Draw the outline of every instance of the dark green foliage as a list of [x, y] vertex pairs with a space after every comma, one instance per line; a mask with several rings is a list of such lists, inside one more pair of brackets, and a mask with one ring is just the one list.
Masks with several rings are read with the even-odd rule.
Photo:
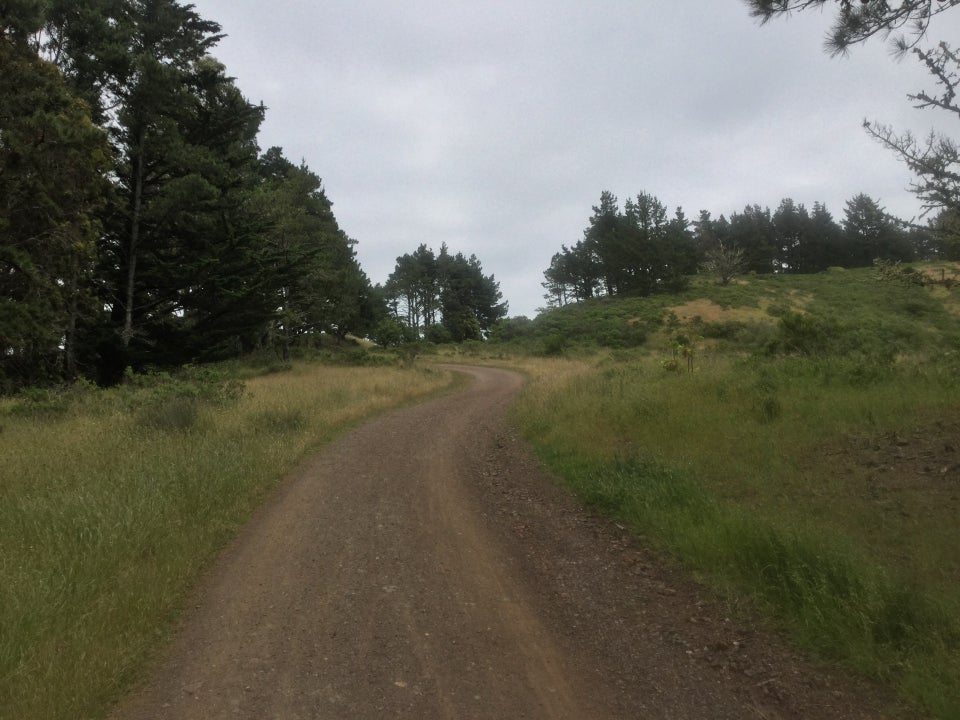
[[83, 374], [106, 384], [120, 382], [125, 368], [171, 367], [226, 358], [266, 347], [277, 347], [282, 357], [323, 331], [343, 342], [349, 333], [365, 334], [384, 316], [383, 303], [358, 265], [352, 242], [338, 226], [318, 176], [302, 165], [293, 166], [276, 147], [259, 156], [256, 137], [266, 109], [248, 102], [211, 53], [221, 37], [219, 25], [178, 0], [92, 0], [85, 2], [17, 0], [4, 5], [0, 58], [0, 237], [0, 393], [31, 383], [56, 383]]
[[[876, 270], [866, 268], [810, 275], [788, 274], [756, 275], [728, 287], [703, 281], [676, 295], [658, 294], [643, 298], [597, 298], [542, 312], [537, 318], [515, 325], [507, 324], [503, 334], [495, 333], [491, 339], [539, 353], [552, 336], [563, 336], [566, 348], [604, 347], [614, 349], [637, 347], [659, 330], [679, 331], [708, 340], [721, 340], [726, 348], [767, 354], [849, 359], [849, 368], [865, 382], [890, 366], [898, 354], [930, 353], [941, 363], [953, 357], [960, 339], [957, 323], [933, 291], [939, 286], [915, 284], [919, 272], [905, 272], [908, 280], [882, 281]], [[670, 309], [696, 299], [706, 299], [723, 308], [748, 310], [757, 319], [705, 321], [695, 317], [682, 327]], [[797, 305], [798, 298], [808, 298], [802, 305]], [[951, 286], [946, 292], [955, 293], [958, 287]]]
[[268, 264], [263, 273], [279, 278], [280, 284], [269, 296], [274, 304], [280, 304], [279, 313], [269, 327], [284, 357], [288, 357], [293, 346], [308, 341], [310, 333], [327, 332], [343, 342], [349, 332], [364, 336], [383, 315], [383, 304], [356, 260], [355, 243], [339, 227], [319, 177], [304, 165], [296, 166], [284, 157], [280, 148], [273, 147], [262, 155], [258, 163], [259, 182], [248, 205], [252, 220], [260, 226], [262, 251]]
[[504, 342], [523, 339], [533, 334], [533, 322], [525, 316], [516, 316], [518, 317], [505, 318], [497, 322], [491, 333], [490, 339], [495, 341]]
[[823, 321], [802, 313], [789, 312], [781, 316], [778, 323], [779, 335], [777, 342], [777, 348], [788, 353], [798, 353], [806, 355], [817, 355], [829, 352], [831, 341], [836, 338], [837, 331], [833, 323]]
[[[833, 54], [844, 54], [850, 46], [864, 41], [878, 34], [884, 36], [892, 32], [905, 30], [912, 34], [912, 45], [926, 33], [932, 18], [960, 4], [960, 0], [906, 0], [896, 3], [879, 2], [875, 0], [842, 0], [836, 3], [825, 0], [747, 0], [751, 14], [765, 22], [779, 16], [788, 16], [793, 12], [809, 9], [821, 10], [826, 6], [836, 6], [837, 13], [826, 41], [826, 48]], [[907, 39], [897, 36], [896, 47], [906, 47]]]
[[389, 318], [382, 320], [373, 328], [372, 335], [372, 339], [379, 345], [383, 347], [397, 347], [406, 343], [416, 342], [419, 338], [416, 329], [399, 320]]
[[718, 221], [711, 221], [708, 213], [701, 217], [699, 228], [703, 243], [708, 250], [723, 247], [742, 252], [744, 265], [742, 269], [738, 269], [734, 274], [744, 272], [771, 273], [777, 268], [779, 255], [779, 241], [774, 223], [769, 210], [754, 204], [746, 207], [742, 213], [732, 213], [728, 223], [721, 215]]
[[543, 339], [542, 345], [541, 354], [548, 357], [561, 355], [568, 345], [568, 341], [564, 335], [558, 332], [554, 332]]
[[440, 323], [434, 323], [426, 328], [424, 335], [424, 339], [429, 342], [436, 344], [444, 344], [454, 342], [453, 336], [449, 329], [444, 325]]
[[699, 334], [705, 338], [714, 339], [726, 339], [731, 340], [741, 336], [747, 327], [746, 323], [738, 321], [722, 321], [720, 322], [714, 322], [698, 323], [697, 327]]
[[105, 134], [92, 124], [87, 107], [70, 93], [57, 68], [37, 57], [29, 48], [0, 38], [0, 173], [0, 393], [24, 384], [56, 382], [76, 375], [77, 326], [82, 316], [92, 313], [95, 305], [90, 291], [96, 239], [99, 235], [98, 213], [102, 207], [106, 186], [103, 180], [110, 158]]
[[543, 277], [548, 309], [559, 308], [599, 296], [646, 295], [683, 292], [696, 272], [714, 275], [724, 287], [743, 274], [811, 274], [833, 267], [866, 267], [879, 257], [893, 262], [937, 254], [935, 239], [949, 234], [905, 229], [905, 224], [890, 217], [874, 200], [860, 193], [848, 202], [842, 228], [822, 203], [814, 202], [812, 213], [789, 198], [783, 199], [774, 214], [758, 205], [747, 205], [742, 212], [714, 219], [706, 209], [691, 223], [678, 207], [674, 218], [667, 220], [666, 208], [648, 192], [627, 200], [622, 213], [616, 196], [605, 190], [591, 217], [582, 241], [553, 255]]
[[[597, 346], [615, 348], [634, 348], [643, 345], [652, 329], [662, 322], [663, 313], [660, 299], [668, 296], [657, 295], [658, 301], [633, 298], [619, 300], [611, 298], [597, 298], [588, 302], [574, 304], [542, 313], [528, 324], [518, 344], [531, 343], [536, 352], [541, 352], [544, 344], [555, 349], [560, 342], [561, 348], [572, 347], [588, 348]], [[506, 339], [495, 336], [497, 341], [510, 342]]]
[[601, 195], [600, 204], [595, 206], [583, 239], [570, 249], [565, 246], [552, 258], [550, 267], [545, 271], [546, 298], [550, 307], [561, 307], [572, 301], [584, 300], [599, 294], [611, 295], [648, 295], [658, 292], [676, 292], [686, 286], [688, 275], [695, 272], [699, 259], [689, 228], [690, 224], [679, 207], [671, 220], [667, 218], [666, 207], [654, 196], [644, 192], [627, 200], [621, 213], [616, 196], [605, 190]]
[[907, 236], [879, 205], [876, 201], [864, 194], [859, 194], [847, 202], [843, 227], [846, 243], [851, 256], [848, 267], [857, 267], [868, 266], [878, 259], [897, 262], [902, 261], [908, 262], [914, 259], [914, 253]]
[[422, 244], [415, 253], [399, 257], [383, 291], [395, 319], [414, 329], [418, 333], [422, 330], [426, 339], [432, 342], [462, 342], [470, 340], [482, 340], [490, 333], [496, 322], [506, 315], [507, 303], [503, 302], [498, 283], [492, 275], [484, 275], [480, 262], [474, 254], [467, 259], [461, 252], [451, 256], [444, 243], [438, 255]]
[[70, 406], [72, 398], [68, 393], [61, 388], [28, 387], [21, 390], [16, 396], [16, 402], [8, 408], [7, 412], [14, 416], [22, 416], [35, 417], [49, 420], [66, 413]]

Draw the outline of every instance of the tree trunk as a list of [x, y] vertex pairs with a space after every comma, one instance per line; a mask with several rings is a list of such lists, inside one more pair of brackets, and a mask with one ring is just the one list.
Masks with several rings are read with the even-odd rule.
[[64, 375], [66, 380], [71, 382], [77, 378], [76, 357], [76, 329], [79, 303], [78, 299], [79, 289], [78, 285], [79, 265], [78, 259], [74, 257], [71, 263], [71, 271], [67, 291], [68, 292], [66, 325], [64, 333]]
[[130, 236], [128, 250], [128, 261], [126, 283], [124, 324], [121, 336], [124, 350], [128, 349], [133, 333], [133, 310], [137, 257], [139, 240], [144, 168], [144, 153], [145, 131], [141, 130], [138, 136], [137, 151], [133, 170], [134, 174], [133, 205], [130, 226]]

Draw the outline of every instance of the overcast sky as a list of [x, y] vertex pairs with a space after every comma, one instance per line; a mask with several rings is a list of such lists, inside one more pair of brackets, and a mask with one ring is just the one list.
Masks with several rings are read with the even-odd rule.
[[221, 24], [227, 36], [214, 52], [248, 98], [269, 108], [259, 139], [263, 150], [277, 144], [294, 163], [302, 160], [321, 177], [341, 227], [358, 242], [359, 261], [373, 282], [385, 282], [398, 257], [422, 244], [477, 255], [487, 274], [495, 274], [513, 315], [533, 316], [543, 303], [542, 274], [560, 245], [578, 242], [602, 190], [611, 190], [622, 202], [645, 190], [694, 219], [702, 208], [726, 216], [754, 203], [774, 209], [785, 196], [809, 207], [819, 200], [841, 221], [846, 199], [865, 192], [895, 214], [908, 219], [918, 214], [918, 203], [907, 191], [910, 171], [862, 131], [865, 117], [926, 134], [937, 119], [932, 113], [913, 110], [905, 94], [933, 86], [915, 59], [896, 62], [881, 39], [853, 49], [849, 57], [831, 59], [821, 47], [831, 16], [810, 11], [760, 27], [740, 0], [422, 0], [193, 0], [198, 13]]

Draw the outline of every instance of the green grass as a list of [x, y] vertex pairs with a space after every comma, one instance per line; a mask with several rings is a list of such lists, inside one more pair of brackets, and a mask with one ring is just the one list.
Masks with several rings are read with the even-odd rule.
[[81, 387], [65, 394], [35, 391], [20, 399], [0, 401], [0, 717], [4, 720], [47, 720], [101, 717], [164, 637], [200, 569], [234, 533], [285, 472], [312, 449], [368, 415], [431, 393], [450, 383], [448, 374], [424, 369], [353, 368], [295, 364], [284, 372], [252, 377], [244, 383], [220, 379], [201, 369], [180, 378], [145, 380], [107, 392]]
[[[951, 449], [960, 433], [959, 323], [951, 308], [956, 291], [879, 282], [868, 270], [793, 278], [751, 278], [743, 286], [695, 286], [679, 297], [651, 299], [646, 311], [640, 299], [606, 301], [594, 311], [608, 318], [664, 313], [664, 320], [640, 349], [576, 354], [579, 359], [526, 361], [531, 380], [516, 410], [519, 422], [547, 464], [593, 507], [619, 518], [651, 542], [676, 555], [701, 578], [731, 598], [748, 598], [808, 652], [896, 687], [916, 706], [938, 718], [960, 718], [960, 496]], [[672, 359], [678, 338], [694, 348], [694, 372]], [[941, 464], [922, 469], [922, 457]], [[704, 316], [682, 316], [684, 306]], [[567, 322], [563, 310], [553, 324]]]
[[[721, 364], [683, 377], [663, 372], [653, 361], [626, 365], [600, 365], [558, 383], [553, 380], [534, 381], [516, 412], [545, 461], [595, 508], [614, 515], [657, 544], [676, 554], [704, 579], [729, 594], [747, 594], [780, 623], [799, 645], [823, 657], [901, 687], [905, 696], [942, 718], [956, 717], [960, 709], [960, 593], [955, 582], [960, 573], [960, 530], [955, 522], [957, 506], [922, 503], [923, 516], [888, 513], [876, 505], [858, 480], [837, 473], [836, 457], [822, 453], [851, 432], [879, 433], [940, 417], [956, 417], [960, 395], [947, 376], [911, 374], [861, 386], [780, 369], [789, 385], [761, 377], [752, 363]], [[767, 398], [777, 398], [779, 411], [764, 410]]]
[[808, 314], [813, 324], [827, 332], [826, 342], [840, 343], [829, 351], [842, 354], [913, 353], [922, 347], [930, 353], [960, 352], [955, 328], [959, 303], [956, 290], [938, 286], [925, 287], [881, 280], [877, 271], [869, 268], [808, 275], [750, 275], [724, 287], [706, 278], [697, 278], [684, 292], [643, 297], [598, 298], [541, 314], [529, 323], [509, 325], [502, 344], [528, 354], [554, 356], [604, 348], [616, 349], [645, 348], [658, 349], [666, 337], [680, 329], [671, 313], [689, 303], [708, 301], [717, 309], [716, 317], [702, 317], [696, 322], [683, 323], [683, 333], [726, 340], [740, 350], [758, 350], [774, 338], [777, 322], [788, 313]]

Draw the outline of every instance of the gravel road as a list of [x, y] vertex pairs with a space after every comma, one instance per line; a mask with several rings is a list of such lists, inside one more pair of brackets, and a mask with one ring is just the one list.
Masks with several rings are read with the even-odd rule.
[[545, 474], [504, 417], [523, 379], [505, 370], [463, 367], [472, 380], [456, 393], [383, 415], [353, 431], [304, 464], [255, 517], [204, 578], [174, 638], [141, 685], [112, 713], [115, 720], [179, 719], [552, 718], [562, 719], [643, 718], [875, 718], [900, 716], [878, 690], [816, 669], [796, 656], [755, 623], [737, 619], [672, 565], [607, 520], [591, 515]]

